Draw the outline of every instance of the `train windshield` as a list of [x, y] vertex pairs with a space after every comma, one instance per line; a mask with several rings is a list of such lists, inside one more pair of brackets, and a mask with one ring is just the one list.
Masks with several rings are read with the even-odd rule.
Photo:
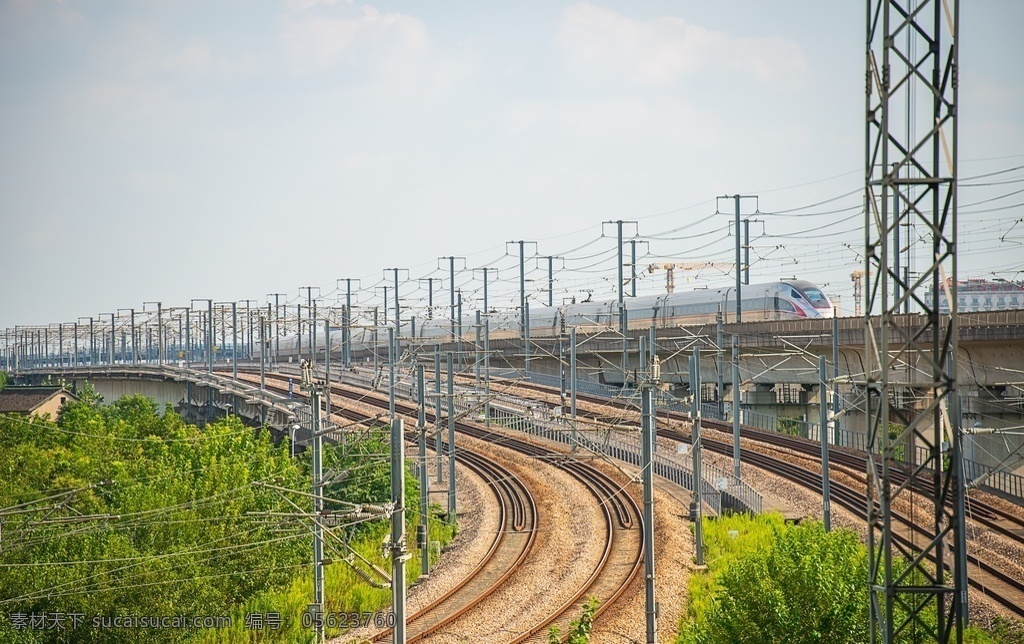
[[803, 289], [803, 294], [810, 303], [817, 309], [826, 309], [830, 307], [830, 303], [821, 290], [813, 287]]

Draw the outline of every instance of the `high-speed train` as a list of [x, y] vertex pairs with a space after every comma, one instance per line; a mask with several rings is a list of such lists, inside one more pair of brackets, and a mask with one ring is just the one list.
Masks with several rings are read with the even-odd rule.
[[[675, 327], [715, 322], [720, 310], [725, 323], [735, 321], [735, 287], [726, 287], [624, 299], [627, 329]], [[794, 279], [742, 286], [742, 321], [748, 322], [833, 317], [833, 305], [819, 287], [808, 281]], [[529, 307], [530, 338], [558, 336], [572, 326], [583, 334], [619, 328], [619, 313], [617, 301], [573, 303], [557, 307]], [[452, 335], [452, 320], [445, 318], [403, 320], [400, 337], [444, 340]], [[493, 310], [486, 316], [489, 338], [494, 339], [519, 337], [521, 331], [519, 310]], [[374, 330], [353, 322], [351, 351], [386, 345], [388, 332], [382, 328]], [[476, 339], [476, 313], [463, 316], [456, 329], [467, 340]], [[295, 355], [298, 342], [295, 334], [280, 338], [280, 356]], [[332, 353], [342, 351], [342, 330], [332, 326], [330, 341]], [[316, 340], [318, 354], [324, 350], [323, 325], [319, 325]], [[300, 344], [303, 355], [310, 352], [309, 334], [304, 334]]]

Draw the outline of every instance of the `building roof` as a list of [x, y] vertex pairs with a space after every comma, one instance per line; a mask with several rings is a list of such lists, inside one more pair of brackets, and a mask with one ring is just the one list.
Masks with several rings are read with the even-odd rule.
[[64, 395], [70, 399], [77, 400], [76, 396], [62, 387], [56, 386], [6, 386], [0, 393], [0, 413], [11, 412], [25, 414], [30, 414], [50, 400], [58, 395]]

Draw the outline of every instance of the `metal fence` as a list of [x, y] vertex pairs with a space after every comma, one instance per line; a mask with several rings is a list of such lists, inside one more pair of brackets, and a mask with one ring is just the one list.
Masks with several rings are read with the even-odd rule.
[[[506, 393], [491, 395], [490, 420], [508, 428], [535, 435], [569, 445], [578, 445], [597, 454], [601, 454], [636, 466], [640, 466], [640, 445], [609, 435], [605, 441], [596, 441], [567, 425], [564, 417], [552, 416], [548, 407], [533, 400]], [[763, 505], [761, 494], [729, 473], [709, 465], [703, 465], [701, 487], [703, 500], [715, 514], [721, 514], [723, 507], [735, 511], [761, 513]], [[693, 470], [677, 453], [656, 452], [653, 456], [653, 472], [693, 492]], [[454, 406], [457, 413], [469, 416], [483, 415], [484, 395], [482, 391], [457, 385]], [[347, 371], [341, 374], [341, 380], [365, 387], [387, 390], [389, 375], [378, 376], [360, 371]], [[395, 396], [411, 400], [415, 398], [415, 391], [410, 379], [396, 374]], [[431, 380], [425, 384], [429, 392], [433, 385]]]
[[[968, 487], [983, 487], [1019, 498], [1024, 499], [1024, 476], [997, 469], [989, 465], [968, 459], [963, 459], [964, 477]], [[750, 410], [740, 409], [741, 425], [763, 430], [801, 437], [813, 441], [820, 442], [820, 429], [819, 424], [757, 412]], [[864, 452], [867, 448], [867, 437], [864, 433], [841, 429], [832, 429], [831, 444], [835, 446], [849, 448]], [[929, 447], [916, 446], [916, 462], [922, 462], [929, 457]], [[895, 452], [895, 461], [906, 462], [905, 452], [898, 449]], [[902, 431], [901, 426], [892, 426]]]
[[[1024, 499], [1024, 476], [1000, 470], [989, 465], [964, 458], [963, 464], [968, 487], [982, 487]], [[741, 408], [740, 413], [741, 425], [752, 428], [795, 436], [814, 441], [820, 441], [820, 428], [818, 423], [813, 423], [797, 418], [788, 418]], [[867, 438], [864, 433], [833, 427], [831, 444], [864, 452], [867, 446]], [[381, 379], [360, 371], [343, 372], [342, 378], [365, 387], [386, 387], [387, 373]], [[690, 403], [662, 393], [656, 401], [656, 408], [689, 413]], [[495, 402], [528, 409], [537, 405], [535, 401], [507, 394], [502, 394], [492, 397]], [[731, 420], [731, 414], [720, 415], [717, 403], [706, 403], [701, 406], [704, 418]], [[590, 382], [594, 395], [622, 398], [622, 390]], [[413, 395], [413, 388], [408, 379], [400, 379], [396, 386], [396, 395], [411, 399]], [[927, 448], [917, 446], [918, 463], [928, 456]], [[557, 381], [557, 377], [532, 374], [540, 379], [551, 378]], [[717, 484], [721, 485], [718, 475], [709, 475]], [[730, 473], [728, 487], [735, 487]], [[475, 390], [459, 387], [464, 394]], [[902, 455], [897, 451], [897, 461], [904, 461]], [[692, 491], [692, 486], [680, 484]], [[742, 497], [745, 493], [737, 492], [736, 496]]]

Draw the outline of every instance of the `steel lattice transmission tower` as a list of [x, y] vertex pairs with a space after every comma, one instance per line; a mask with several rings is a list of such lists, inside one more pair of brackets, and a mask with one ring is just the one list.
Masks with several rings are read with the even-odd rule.
[[[956, 385], [957, 362], [956, 263], [958, 0], [867, 0], [867, 53], [865, 234], [866, 238], [864, 302], [868, 449], [868, 506], [870, 607], [872, 640], [888, 643], [912, 632], [921, 640], [960, 641], [966, 620], [967, 590], [960, 421]], [[929, 247], [916, 275], [900, 274], [898, 234], [913, 225]], [[912, 504], [916, 518], [926, 515], [928, 535], [912, 534], [898, 518]], [[890, 414], [900, 391], [912, 394], [902, 414], [906, 425], [890, 425]], [[897, 315], [908, 298], [922, 315]], [[907, 483], [893, 486], [897, 467], [908, 475]], [[948, 297], [950, 315], [940, 315], [940, 295]]]

